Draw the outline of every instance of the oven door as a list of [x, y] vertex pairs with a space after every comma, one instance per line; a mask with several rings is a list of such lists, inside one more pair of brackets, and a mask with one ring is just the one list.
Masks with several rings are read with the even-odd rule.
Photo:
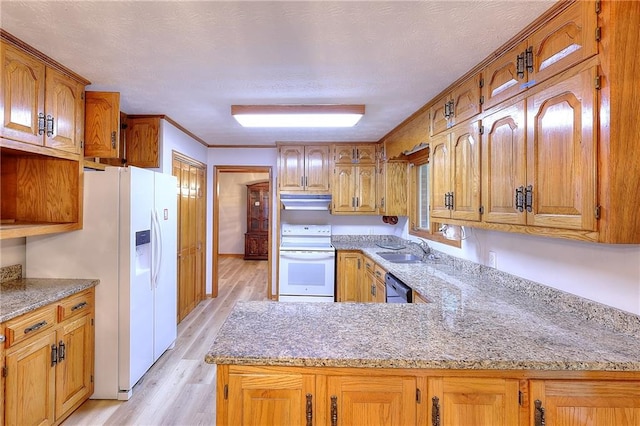
[[279, 264], [279, 295], [304, 296], [334, 296], [335, 251], [280, 251]]

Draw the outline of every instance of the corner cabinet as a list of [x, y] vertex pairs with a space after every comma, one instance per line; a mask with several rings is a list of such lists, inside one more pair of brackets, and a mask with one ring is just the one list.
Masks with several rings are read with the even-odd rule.
[[407, 216], [408, 210], [408, 173], [407, 175], [408, 162], [399, 160], [391, 160], [382, 162], [378, 167], [377, 184], [377, 202], [378, 214], [385, 216]]
[[82, 229], [82, 185], [83, 175], [82, 152], [84, 129], [84, 88], [89, 82], [4, 31], [0, 30], [1, 41], [2, 81], [0, 88], [0, 114], [3, 118], [0, 134], [0, 166], [2, 170], [0, 214], [0, 239], [21, 237]]
[[89, 157], [95, 157], [109, 159], [123, 158], [124, 154], [121, 142], [121, 131], [120, 94], [117, 92], [96, 92], [88, 91], [86, 95], [85, 107], [86, 111], [85, 116], [85, 137], [84, 156]]
[[268, 238], [270, 210], [270, 199], [269, 182], [260, 182], [251, 185], [247, 185], [247, 231], [245, 234], [245, 245], [244, 260], [267, 260], [269, 251]]
[[127, 115], [126, 142], [125, 141], [126, 150], [126, 159], [127, 165], [145, 168], [158, 168], [160, 164], [160, 116], [139, 116]]
[[94, 348], [94, 288], [82, 292], [13, 319], [2, 324], [2, 333], [6, 336], [4, 364], [4, 379], [6, 383], [4, 398], [4, 421], [8, 425], [59, 424], [93, 394]]
[[330, 146], [326, 144], [318, 145], [298, 145], [278, 144], [278, 188], [281, 193], [287, 193], [305, 191], [316, 193], [328, 193], [330, 188]]

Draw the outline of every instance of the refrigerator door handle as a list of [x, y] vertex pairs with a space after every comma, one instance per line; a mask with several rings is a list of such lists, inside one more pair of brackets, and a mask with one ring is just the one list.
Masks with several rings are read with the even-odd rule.
[[158, 263], [158, 230], [157, 219], [155, 210], [151, 210], [152, 239], [151, 256], [151, 279], [150, 286], [152, 291], [154, 287], [156, 282], [157, 277]]
[[162, 230], [159, 217], [157, 210], [155, 210], [154, 213], [157, 232], [157, 236], [158, 240], [156, 244], [157, 254], [154, 284], [157, 289], [158, 283], [158, 278], [160, 270], [160, 267], [162, 263], [163, 251], [163, 241]]

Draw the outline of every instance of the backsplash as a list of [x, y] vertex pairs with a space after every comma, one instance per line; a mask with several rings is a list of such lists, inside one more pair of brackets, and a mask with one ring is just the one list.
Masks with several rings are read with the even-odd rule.
[[17, 280], [22, 278], [22, 264], [17, 264], [3, 267], [0, 267], [0, 283], [4, 283], [4, 282]]

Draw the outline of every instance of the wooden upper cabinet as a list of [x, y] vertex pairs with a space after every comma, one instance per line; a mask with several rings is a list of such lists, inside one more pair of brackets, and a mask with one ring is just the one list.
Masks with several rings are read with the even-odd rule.
[[463, 377], [455, 378], [436, 378], [428, 379], [429, 390], [428, 395], [429, 418], [440, 418], [439, 425], [444, 426], [476, 425], [509, 426], [521, 424], [519, 420], [519, 381], [514, 379], [472, 378]]
[[146, 168], [158, 168], [160, 163], [159, 158], [159, 144], [160, 116], [148, 117], [138, 117], [129, 115], [127, 118], [126, 139], [126, 160], [128, 165]]
[[330, 145], [285, 145], [279, 145], [278, 182], [280, 191], [285, 192], [311, 191], [317, 193], [325, 193], [329, 191], [330, 185]]
[[47, 66], [41, 61], [29, 54], [5, 42], [2, 42], [2, 62], [3, 78], [1, 91], [3, 124], [1, 136], [6, 139], [53, 148], [75, 154], [79, 153], [82, 136], [84, 107], [83, 100], [85, 83], [70, 77], [53, 68]]
[[377, 145], [372, 143], [373, 144], [338, 144], [334, 145], [334, 164], [373, 164], [376, 160]]
[[597, 197], [597, 166], [596, 134], [597, 112], [594, 107], [597, 95], [594, 83], [597, 70], [594, 66], [582, 71], [530, 96], [527, 100], [527, 185], [525, 199], [529, 197], [531, 206], [527, 211], [527, 224], [546, 227], [593, 231], [597, 229], [596, 215]]
[[37, 145], [44, 145], [45, 105], [44, 99], [45, 93], [45, 65], [30, 55], [2, 41], [1, 45], [2, 65], [2, 84], [0, 88], [2, 99], [1, 106], [3, 123], [1, 137]]
[[516, 203], [517, 195], [519, 206], [523, 200], [526, 181], [526, 148], [525, 101], [520, 101], [492, 113], [483, 119], [484, 133], [482, 137], [482, 205], [484, 209], [483, 220], [490, 223], [525, 224], [524, 206], [517, 208]]
[[332, 213], [365, 213], [370, 214], [376, 211], [376, 165], [336, 165], [334, 168], [334, 178], [332, 199], [333, 205]]
[[446, 218], [475, 221], [480, 221], [480, 121], [476, 121], [458, 125], [442, 136], [432, 139], [431, 150], [431, 179], [432, 185], [430, 215], [435, 218]]
[[382, 215], [391, 216], [406, 216], [408, 207], [408, 186], [407, 169], [408, 165], [407, 161], [387, 161], [381, 164], [378, 169], [377, 183], [378, 189], [378, 213]]
[[430, 110], [430, 133], [432, 136], [440, 133], [455, 125], [464, 121], [480, 113], [481, 111], [481, 74], [478, 73], [456, 86], [449, 92], [437, 99], [433, 104]]
[[84, 155], [88, 157], [113, 158], [120, 158], [125, 154], [120, 151], [120, 94], [117, 92], [86, 92], [85, 97], [85, 138]]
[[485, 108], [489, 108], [541, 82], [598, 53], [596, 4], [592, 1], [578, 1], [544, 24], [527, 38], [515, 47], [504, 53], [486, 67], [483, 73], [484, 77], [483, 94]]
[[640, 424], [640, 382], [636, 381], [628, 382], [594, 381], [576, 381], [531, 380], [530, 385], [530, 425], [542, 424], [541, 420], [536, 423], [536, 418], [544, 419], [545, 426], [635, 426]]

